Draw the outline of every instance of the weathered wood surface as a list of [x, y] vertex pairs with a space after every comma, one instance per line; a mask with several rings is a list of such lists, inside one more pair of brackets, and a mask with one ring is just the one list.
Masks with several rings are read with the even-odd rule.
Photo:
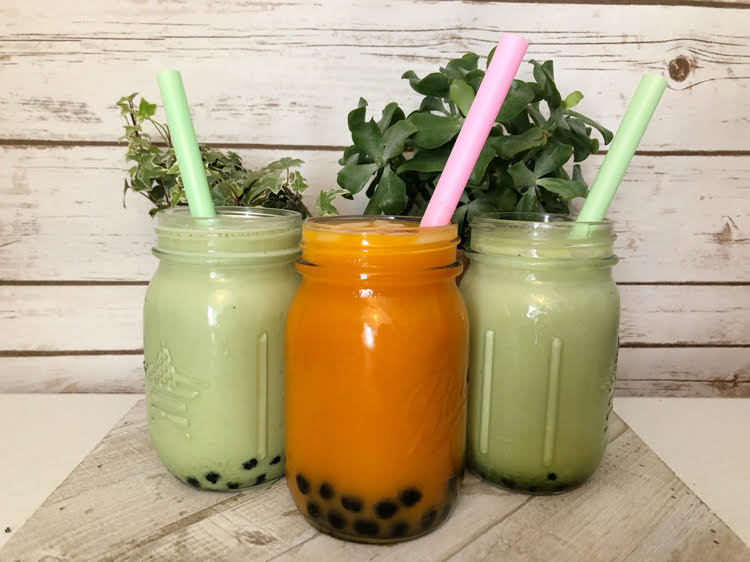
[[[619, 121], [643, 71], [649, 70], [670, 76], [669, 90], [641, 147], [646, 150], [748, 150], [747, 78], [750, 70], [747, 12], [743, 10], [692, 7], [573, 5], [494, 2], [419, 2], [395, 0], [374, 5], [371, 1], [316, 3], [294, 0], [251, 2], [191, 2], [189, 10], [171, 10], [158, 0], [103, 0], [82, 5], [48, 0], [41, 2], [4, 3], [0, 9], [0, 63], [7, 88], [0, 92], [0, 119], [3, 138], [81, 141], [112, 141], [118, 137], [119, 115], [111, 108], [115, 99], [136, 89], [157, 100], [156, 72], [170, 66], [182, 69], [201, 138], [215, 142], [343, 146], [348, 142], [345, 115], [362, 94], [377, 108], [394, 99], [413, 105], [416, 99], [400, 76], [408, 68], [424, 75], [448, 59], [470, 50], [486, 55], [502, 31], [522, 33], [531, 43], [526, 59], [554, 59], [563, 93], [578, 89], [585, 93], [584, 112], [612, 127]], [[521, 77], [530, 77], [530, 66], [524, 65]], [[45, 79], [28, 80], [29, 71]]]
[[391, 547], [359, 545], [335, 540], [310, 528], [295, 508], [283, 480], [250, 492], [221, 494], [192, 490], [169, 475], [159, 462], [150, 445], [145, 426], [145, 408], [142, 400], [43, 504], [0, 552], [2, 560], [222, 560], [445, 560], [536, 559], [575, 560], [640, 560], [645, 559], [714, 560], [750, 560], [750, 549], [708, 509], [640, 439], [616, 417], [611, 424], [610, 445], [603, 463], [591, 481], [576, 491], [553, 497], [532, 497], [501, 491], [468, 474], [453, 516], [441, 528], [426, 537]]
[[[85, 147], [68, 148], [0, 147], [0, 191], [4, 197], [0, 212], [0, 280], [69, 280], [148, 281], [157, 263], [149, 251], [154, 241], [153, 224], [146, 212], [151, 203], [134, 192], [127, 195], [127, 210], [122, 207], [122, 183], [126, 168], [123, 147]], [[617, 228], [616, 254], [623, 260], [614, 270], [618, 282], [734, 282], [750, 280], [750, 159], [733, 157], [687, 156], [636, 156], [609, 213]], [[281, 150], [239, 150], [240, 155], [253, 166], [290, 154], [306, 160], [303, 171], [311, 186], [307, 201], [312, 207], [317, 191], [335, 186], [340, 151]], [[366, 201], [361, 197], [354, 201], [339, 200], [342, 212], [362, 212]], [[584, 174], [592, 181], [603, 157], [595, 156], [585, 162]]]

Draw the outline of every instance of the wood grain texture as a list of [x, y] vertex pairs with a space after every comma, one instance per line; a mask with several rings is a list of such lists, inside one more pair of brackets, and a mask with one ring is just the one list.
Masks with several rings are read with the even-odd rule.
[[[125, 174], [124, 147], [38, 148], [0, 146], [0, 192], [4, 197], [0, 212], [0, 280], [91, 280], [148, 281], [157, 263], [149, 251], [154, 242], [153, 221], [146, 215], [151, 203], [134, 192], [127, 195], [127, 210], [122, 207], [122, 184]], [[615, 221], [617, 234], [616, 253], [622, 259], [614, 272], [618, 282], [750, 282], [750, 180], [750, 159], [737, 157], [636, 156], [610, 210], [610, 218]], [[306, 200], [312, 207], [317, 191], [335, 186], [339, 153], [330, 151], [288, 150], [238, 150], [251, 167], [289, 154], [304, 159], [303, 173], [311, 185]], [[366, 200], [362, 194], [354, 201], [338, 200], [341, 212], [362, 212]], [[585, 163], [584, 175], [591, 181], [603, 157], [595, 155]]]
[[[200, 138], [204, 141], [338, 146], [348, 144], [345, 115], [363, 95], [377, 109], [394, 99], [413, 109], [417, 97], [399, 77], [408, 68], [422, 75], [470, 49], [485, 56], [503, 30], [523, 34], [531, 43], [526, 59], [554, 59], [562, 93], [578, 89], [586, 95], [581, 110], [612, 128], [618, 123], [642, 73], [647, 70], [670, 76], [670, 87], [640, 148], [648, 150], [747, 150], [748, 96], [750, 38], [745, 10], [670, 6], [627, 6], [470, 2], [414, 2], [405, 0], [308, 3], [302, 0], [251, 2], [192, 2], [189, 10], [173, 10], [158, 0], [103, 0], [82, 5], [50, 1], [4, 4], [0, 9], [0, 63], [5, 83], [13, 85], [0, 92], [0, 119], [3, 139], [113, 141], [119, 134], [119, 116], [111, 105], [122, 95], [138, 89], [154, 102], [158, 97], [155, 75], [162, 68], [182, 68]], [[530, 65], [524, 65], [520, 77], [530, 77]], [[30, 71], [44, 79], [27, 80]]]
[[283, 480], [245, 493], [219, 494], [194, 490], [181, 484], [164, 470], [150, 445], [144, 423], [145, 409], [142, 400], [43, 504], [0, 552], [1, 559], [194, 560], [216, 559], [241, 560], [364, 560], [445, 559], [453, 556], [459, 560], [494, 559], [500, 551], [509, 559], [666, 559], [670, 552], [684, 559], [748, 560], [750, 551], [616, 416], [612, 423], [611, 442], [601, 468], [588, 484], [570, 493], [554, 497], [532, 497], [504, 492], [467, 475], [455, 512], [445, 525], [424, 538], [389, 547], [350, 544], [322, 535], [308, 526], [293, 504]]

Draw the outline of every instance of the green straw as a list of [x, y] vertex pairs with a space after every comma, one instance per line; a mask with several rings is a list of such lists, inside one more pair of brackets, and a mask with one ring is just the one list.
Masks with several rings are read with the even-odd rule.
[[175, 70], [167, 70], [159, 73], [157, 77], [162, 99], [166, 114], [172, 143], [174, 148], [191, 215], [195, 217], [216, 217], [215, 212], [191, 118], [182, 79], [180, 73]]
[[577, 218], [577, 222], [599, 222], [603, 219], [630, 163], [666, 87], [666, 80], [659, 74], [644, 74], [619, 127], [608, 152], [605, 157]]

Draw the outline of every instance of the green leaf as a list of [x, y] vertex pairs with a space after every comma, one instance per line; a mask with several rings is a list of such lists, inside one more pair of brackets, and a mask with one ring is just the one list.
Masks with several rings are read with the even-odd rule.
[[553, 62], [549, 60], [543, 63], [533, 60], [529, 61], [534, 66], [533, 75], [537, 83], [542, 90], [544, 98], [551, 109], [560, 107], [561, 103], [561, 96], [554, 82], [554, 77]]
[[444, 98], [448, 97], [450, 82], [446, 76], [439, 72], [432, 73], [420, 80], [416, 74], [412, 71], [408, 71], [402, 75], [402, 79], [408, 79], [412, 88], [417, 92], [423, 95], [430, 96], [434, 96]]
[[575, 106], [584, 98], [583, 94], [579, 91], [574, 91], [567, 96], [563, 102], [563, 107], [567, 109]]
[[344, 166], [339, 172], [337, 176], [337, 181], [338, 185], [347, 190], [354, 195], [363, 189], [376, 171], [378, 167], [375, 163], [370, 164], [354, 165]]
[[493, 202], [497, 211], [507, 211], [505, 212], [513, 211], [518, 201], [518, 197], [515, 191], [507, 187], [499, 187], [486, 194]]
[[499, 157], [505, 160], [510, 160], [520, 153], [530, 149], [540, 147], [546, 144], [549, 134], [544, 130], [538, 127], [533, 127], [518, 135], [497, 136], [491, 137], [487, 140], [495, 149]]
[[515, 212], [539, 212], [539, 203], [536, 196], [536, 190], [533, 186], [528, 188], [519, 200], [514, 209]]
[[319, 213], [321, 216], [332, 215], [338, 215], [338, 209], [333, 204], [333, 200], [342, 195], [349, 193], [346, 189], [338, 188], [333, 188], [333, 189], [321, 191], [318, 195], [315, 203]]
[[148, 118], [154, 115], [156, 110], [156, 104], [151, 104], [147, 102], [145, 98], [142, 97], [139, 104], [138, 111], [138, 117], [143, 120]]
[[391, 101], [383, 110], [381, 120], [377, 122], [378, 127], [382, 133], [392, 124], [404, 119], [405, 117], [403, 110], [401, 110], [397, 103]]
[[436, 148], [451, 140], [459, 132], [461, 125], [459, 121], [453, 117], [449, 117], [439, 116], [428, 113], [417, 112], [411, 114], [407, 120], [417, 126], [418, 130], [413, 138], [414, 144], [422, 148]]
[[484, 77], [485, 73], [483, 70], [476, 69], [469, 72], [464, 78], [464, 79], [472, 88], [475, 92], [478, 91], [480, 84]]
[[527, 167], [523, 161], [519, 161], [511, 166], [507, 170], [513, 180], [514, 188], [520, 189], [529, 186], [534, 186], [536, 182], [536, 177]]
[[542, 178], [537, 180], [537, 184], [552, 192], [562, 196], [566, 201], [577, 197], [585, 197], [587, 193], [586, 185], [577, 181], [552, 178]]
[[488, 165], [496, 155], [495, 149], [488, 143], [485, 143], [472, 170], [471, 174], [468, 180], [468, 184], [473, 185], [479, 184], [484, 176]]
[[449, 114], [443, 103], [442, 99], [432, 96], [426, 96], [421, 102], [419, 110], [429, 112], [436, 111], [445, 114]]
[[419, 129], [410, 121], [403, 120], [397, 122], [388, 128], [384, 133], [382, 139], [384, 146], [382, 156], [383, 160], [389, 160], [401, 154], [404, 150], [404, 144], [407, 138], [413, 134]]
[[390, 165], [386, 165], [379, 183], [370, 203], [384, 213], [390, 215], [397, 215], [404, 211], [407, 202], [406, 193], [406, 187], [404, 181], [391, 169]]
[[343, 166], [349, 164], [358, 164], [359, 162], [360, 149], [355, 145], [351, 145], [345, 149], [342, 158], [339, 159], [338, 163]]
[[496, 119], [497, 122], [505, 122], [510, 121], [521, 113], [534, 98], [534, 93], [532, 88], [524, 82], [519, 80], [513, 80], [513, 81]]
[[494, 202], [491, 198], [484, 196], [485, 197], [480, 197], [470, 202], [468, 206], [466, 219], [471, 223], [476, 215], [483, 213], [497, 212], [497, 208]]
[[477, 69], [479, 57], [477, 54], [470, 52], [462, 56], [460, 60], [461, 62], [461, 66], [465, 69], [469, 71]]
[[566, 110], [566, 113], [579, 119], [583, 122], [595, 128], [602, 135], [605, 145], [610, 143], [613, 139], [614, 135], [611, 131], [607, 129], [595, 121], [581, 114], [571, 110]]
[[456, 105], [465, 117], [467, 115], [475, 97], [475, 93], [471, 86], [463, 80], [455, 80], [451, 83], [449, 92], [450, 98]]
[[542, 177], [562, 166], [569, 160], [573, 152], [573, 148], [571, 146], [554, 141], [549, 141], [544, 147], [542, 151], [536, 158], [534, 169], [534, 175], [538, 178]]
[[376, 160], [383, 157], [383, 140], [380, 130], [374, 120], [371, 119], [370, 121], [356, 125], [351, 131], [354, 144], [363, 152]]
[[584, 186], [588, 187], [588, 186], [585, 180], [581, 171], [581, 165], [577, 164], [573, 166], [573, 171], [572, 178], [573, 180], [583, 184]]
[[453, 59], [447, 64], [445, 68], [440, 68], [440, 72], [446, 76], [450, 80], [462, 79], [466, 73], [466, 71], [463, 67], [462, 63], [460, 59]]
[[350, 131], [356, 126], [360, 124], [364, 123], [365, 119], [367, 102], [364, 98], [360, 98], [358, 104], [357, 108], [349, 112], [347, 119], [348, 121], [348, 127]]
[[496, 50], [496, 47], [493, 47], [490, 51], [488, 55], [487, 60], [486, 67], [490, 67], [489, 66], [494, 55]]
[[428, 150], [419, 150], [414, 157], [406, 161], [397, 168], [397, 173], [400, 174], [407, 171], [430, 172], [441, 172], [444, 168], [451, 151], [450, 145], [436, 149]]

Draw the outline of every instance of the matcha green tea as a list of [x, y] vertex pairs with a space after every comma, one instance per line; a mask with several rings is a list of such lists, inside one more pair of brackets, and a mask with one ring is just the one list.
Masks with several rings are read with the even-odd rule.
[[219, 207], [215, 218], [192, 218], [185, 207], [160, 212], [156, 218], [157, 246], [153, 249], [160, 262], [146, 293], [144, 312], [144, 345], [148, 425], [153, 446], [167, 469], [183, 482], [201, 489], [230, 490], [251, 486], [275, 479], [284, 474], [284, 325], [287, 308], [300, 279], [293, 266], [299, 254], [301, 215], [292, 211], [259, 208]]
[[619, 296], [610, 271], [616, 260], [612, 246], [615, 238], [611, 222], [575, 223], [570, 216], [504, 213], [478, 216], [472, 223], [470, 251], [471, 264], [460, 285], [470, 315], [471, 343], [469, 375], [467, 461], [471, 470], [490, 482], [509, 489], [540, 494], [561, 492], [582, 484], [597, 469], [606, 447], [618, 348]]

